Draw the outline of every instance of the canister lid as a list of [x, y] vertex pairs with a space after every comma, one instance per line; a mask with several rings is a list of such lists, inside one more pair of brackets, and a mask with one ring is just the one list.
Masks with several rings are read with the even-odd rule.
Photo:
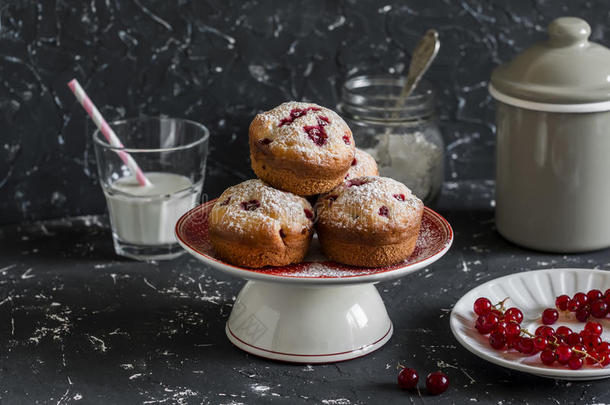
[[[550, 104], [563, 104], [563, 110], [568, 111], [573, 107], [577, 109], [594, 111], [610, 110], [610, 49], [588, 40], [591, 30], [589, 24], [580, 18], [570, 17], [562, 17], [551, 22], [548, 27], [548, 39], [533, 45], [518, 55], [510, 62], [498, 66], [492, 73], [490, 91], [495, 98], [512, 104], [525, 103], [533, 109], [549, 110], [547, 108], [534, 108]], [[579, 107], [575, 104], [588, 104]]]

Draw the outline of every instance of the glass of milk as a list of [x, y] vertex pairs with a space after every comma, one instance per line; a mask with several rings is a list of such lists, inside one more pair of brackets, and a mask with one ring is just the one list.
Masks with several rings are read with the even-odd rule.
[[[181, 119], [155, 117], [131, 119], [109, 123], [125, 147], [119, 148], [111, 146], [98, 129], [93, 134], [99, 177], [107, 203], [115, 251], [119, 255], [141, 260], [171, 259], [185, 252], [177, 243], [174, 233], [174, 227], [180, 216], [199, 203], [203, 185], [208, 150], [209, 132], [205, 126], [197, 122]], [[141, 186], [117, 154], [121, 151], [129, 153], [153, 185]]]

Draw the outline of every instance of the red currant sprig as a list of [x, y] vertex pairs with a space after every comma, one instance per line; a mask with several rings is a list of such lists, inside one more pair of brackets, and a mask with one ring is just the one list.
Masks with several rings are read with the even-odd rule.
[[[480, 297], [474, 302], [473, 309], [478, 316], [475, 323], [475, 327], [482, 335], [487, 335], [491, 347], [498, 350], [507, 349], [513, 349], [525, 355], [540, 353], [540, 360], [547, 365], [551, 365], [556, 362], [575, 370], [580, 368], [585, 364], [605, 366], [610, 364], [610, 343], [602, 341], [601, 336], [603, 329], [600, 323], [588, 322], [582, 332], [574, 332], [566, 326], [560, 326], [556, 330], [549, 325], [554, 324], [559, 318], [559, 312], [552, 308], [548, 308], [543, 311], [541, 318], [543, 325], [537, 328], [534, 334], [521, 327], [523, 316], [522, 311], [515, 307], [505, 309], [507, 298], [494, 305], [490, 300], [484, 297]], [[575, 296], [575, 301], [582, 302], [588, 299], [589, 293]], [[590, 293], [590, 297], [598, 297], [597, 292]], [[561, 298], [562, 305], [565, 304], [565, 298]]]

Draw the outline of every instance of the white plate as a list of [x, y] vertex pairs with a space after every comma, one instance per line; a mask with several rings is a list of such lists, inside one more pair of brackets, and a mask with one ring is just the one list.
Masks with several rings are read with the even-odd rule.
[[[508, 368], [544, 377], [568, 380], [588, 380], [601, 379], [610, 377], [610, 367], [586, 366], [576, 371], [560, 365], [546, 366], [541, 362], [538, 355], [526, 356], [514, 351], [499, 351], [491, 348], [487, 337], [478, 333], [474, 326], [476, 318], [472, 308], [475, 300], [479, 297], [488, 297], [494, 304], [509, 296], [508, 306], [516, 306], [524, 312], [523, 326], [533, 333], [540, 324], [540, 315], [545, 308], [554, 307], [555, 298], [562, 294], [572, 295], [579, 291], [586, 292], [595, 288], [604, 291], [610, 287], [610, 271], [564, 268], [531, 271], [513, 274], [487, 282], [471, 290], [460, 299], [453, 308], [450, 319], [451, 330], [456, 338], [467, 350], [488, 361]], [[560, 319], [553, 327], [564, 325], [579, 331], [584, 328], [584, 323], [579, 322], [571, 316], [560, 315]], [[603, 340], [610, 340], [610, 318], [595, 320], [601, 323], [604, 328]]]

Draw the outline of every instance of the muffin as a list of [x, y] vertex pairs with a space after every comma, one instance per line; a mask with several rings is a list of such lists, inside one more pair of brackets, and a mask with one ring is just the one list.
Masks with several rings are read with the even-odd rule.
[[252, 168], [257, 176], [272, 186], [302, 196], [308, 196], [328, 192], [342, 182], [351, 166], [356, 151], [351, 131], [343, 119], [333, 111], [315, 104], [299, 102], [287, 102], [269, 111], [256, 115], [249, 128], [250, 153]]
[[218, 257], [230, 263], [241, 266], [256, 268], [267, 266], [280, 266], [302, 261], [306, 254], [312, 237], [314, 212], [310, 203], [304, 198], [272, 188], [260, 180], [249, 180], [229, 188], [219, 197], [209, 215], [209, 234], [211, 243]]
[[355, 155], [347, 174], [345, 179], [348, 179], [365, 176], [379, 176], [378, 168], [377, 164], [375, 160], [371, 155], [361, 149], [355, 148]]
[[419, 233], [423, 211], [423, 204], [405, 185], [390, 178], [366, 176], [347, 180], [320, 198], [316, 204], [317, 219], [316, 228], [323, 252], [331, 259], [337, 262], [353, 266], [378, 267], [390, 265], [404, 260], [410, 256], [414, 249]]

